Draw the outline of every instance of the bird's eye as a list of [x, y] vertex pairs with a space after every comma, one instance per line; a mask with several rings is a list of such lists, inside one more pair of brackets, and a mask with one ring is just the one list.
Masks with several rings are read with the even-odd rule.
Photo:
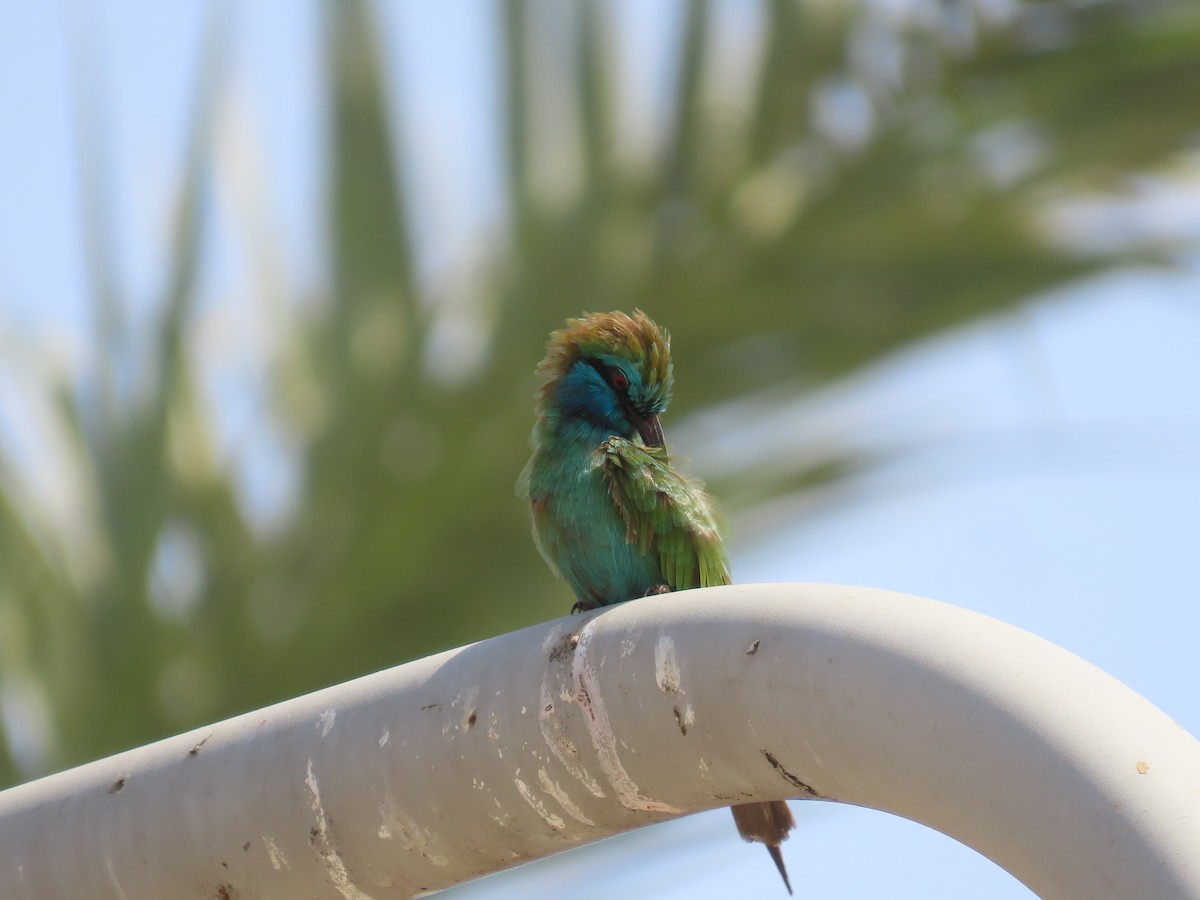
[[629, 384], [628, 378], [623, 371], [614, 367], [611, 371], [610, 378], [612, 386], [619, 391], [623, 391], [628, 388]]

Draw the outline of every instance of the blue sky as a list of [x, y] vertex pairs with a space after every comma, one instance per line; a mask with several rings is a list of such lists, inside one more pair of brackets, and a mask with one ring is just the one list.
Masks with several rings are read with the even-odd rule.
[[[725, 446], [713, 422], [739, 422], [736, 433], [783, 453], [804, 453], [824, 444], [895, 452], [895, 461], [803, 504], [781, 500], [733, 522], [734, 575], [744, 581], [814, 581], [862, 584], [924, 595], [987, 613], [1048, 638], [1107, 670], [1200, 734], [1198, 634], [1200, 385], [1200, 210], [1194, 162], [1185, 190], [1161, 189], [1131, 213], [1133, 224], [1093, 217], [1078, 226], [1171, 231], [1188, 247], [1175, 270], [1123, 270], [1032, 299], [1021, 312], [939, 337], [841, 383], [760, 416], [754, 400], [672, 424], [672, 443], [693, 458], [697, 472], [716, 472], [746, 446]], [[88, 324], [71, 85], [76, 78], [109, 116], [107, 153], [93, 143], [88, 156], [107, 175], [114, 216], [109, 235], [134, 312], [152, 310], [178, 172], [205, 4], [192, 0], [165, 5], [123, 0], [106, 4], [6, 4], [0, 7], [0, 186], [0, 441], [25, 442], [24, 459], [36, 469], [36, 404], [29, 399], [27, 366], [74, 367], [86, 349]], [[314, 139], [324, 115], [315, 51], [321, 30], [316, 4], [258, 0], [230, 10], [234, 49], [218, 125], [218, 238], [210, 248], [202, 318], [235, 325], [251, 337], [222, 351], [213, 382], [230, 453], [253, 471], [257, 455], [279, 452], [269, 436], [247, 434], [250, 411], [229, 399], [261, 375], [254, 360], [269, 337], [247, 303], [259, 283], [236, 238], [257, 216], [293, 294], [320, 282], [317, 177], [323, 152]], [[497, 140], [489, 2], [457, 0], [443, 4], [389, 4], [380, 39], [396, 47], [395, 98], [405, 113], [416, 173], [407, 182], [414, 214], [430, 224], [422, 243], [422, 273], [432, 287], [485, 240], [503, 207], [494, 171], [472, 148]], [[1030, 896], [1010, 875], [948, 838], [882, 813], [803, 803], [800, 830], [785, 849], [799, 897], [1013, 898]], [[460, 895], [496, 898], [549, 894], [569, 882], [573, 897], [781, 895], [776, 875], [762, 850], [737, 841], [726, 812], [720, 811], [671, 823], [459, 889]], [[619, 52], [634, 63], [669, 44], [673, 3], [637, 4], [615, 4], [628, 33]], [[631, 106], [625, 151], [632, 159], [663, 92], [658, 85]], [[249, 501], [268, 510], [287, 490], [286, 480]], [[72, 42], [95, 67], [74, 71], [67, 61]], [[58, 473], [43, 460], [42, 480], [51, 485]]]

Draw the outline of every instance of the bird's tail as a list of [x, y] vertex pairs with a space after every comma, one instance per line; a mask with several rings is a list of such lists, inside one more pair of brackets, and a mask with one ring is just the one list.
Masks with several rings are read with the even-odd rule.
[[779, 846], [795, 825], [795, 821], [789, 808], [783, 800], [770, 802], [741, 804], [730, 807], [735, 823], [740, 834], [747, 841], [764, 843], [777, 867], [790, 895], [792, 890]]

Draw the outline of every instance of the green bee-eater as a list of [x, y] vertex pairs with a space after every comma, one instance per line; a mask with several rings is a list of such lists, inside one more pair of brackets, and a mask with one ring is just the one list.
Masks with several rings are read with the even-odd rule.
[[[588, 610], [657, 593], [731, 583], [729, 568], [710, 502], [701, 485], [672, 469], [658, 418], [670, 401], [673, 382], [669, 335], [638, 309], [631, 317], [624, 313], [586, 314], [552, 333], [538, 373], [542, 380], [535, 403], [536, 421], [532, 435], [533, 454], [519, 481], [519, 492], [530, 501], [535, 543], [550, 567], [567, 581], [576, 595], [575, 609]], [[791, 893], [779, 846], [795, 823], [785, 802], [777, 801], [731, 806], [737, 828], [745, 839], [765, 843]]]

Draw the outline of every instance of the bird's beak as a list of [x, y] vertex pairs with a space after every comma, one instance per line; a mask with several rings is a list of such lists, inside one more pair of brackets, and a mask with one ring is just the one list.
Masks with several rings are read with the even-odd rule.
[[665, 440], [658, 415], [653, 414], [643, 418], [639, 416], [636, 420], [637, 429], [647, 447], [661, 448], [665, 446]]

